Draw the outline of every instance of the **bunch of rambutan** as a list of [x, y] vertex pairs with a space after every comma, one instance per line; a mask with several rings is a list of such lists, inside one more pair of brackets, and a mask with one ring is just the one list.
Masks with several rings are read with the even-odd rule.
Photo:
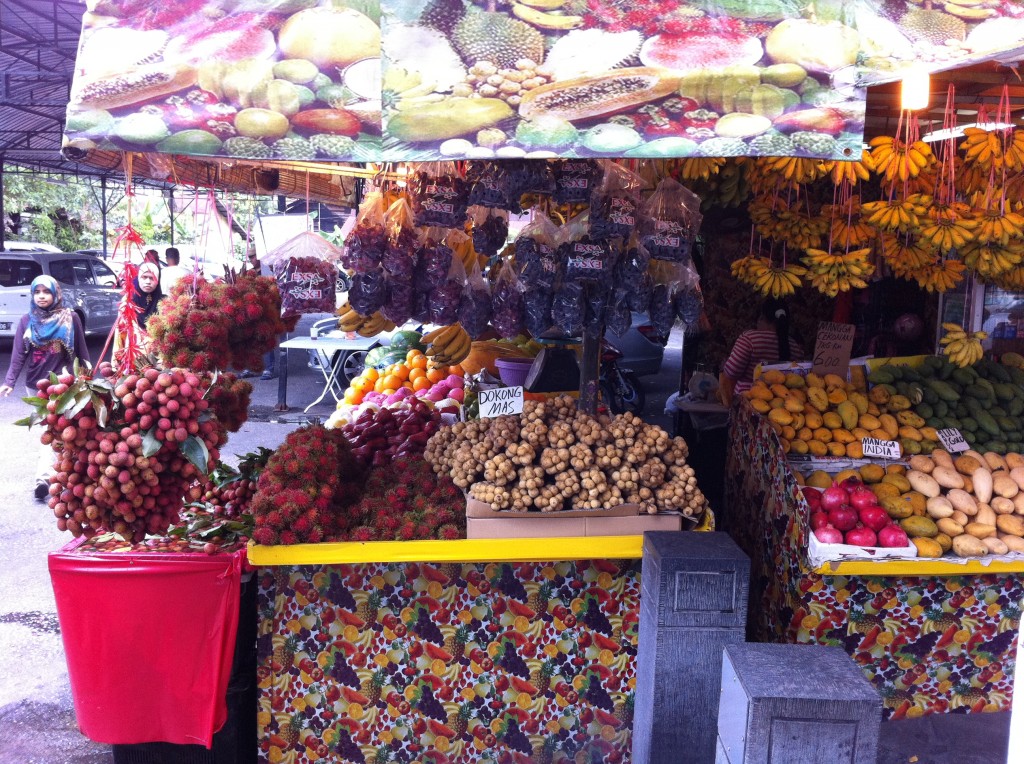
[[277, 347], [279, 334], [293, 330], [298, 316], [283, 318], [281, 314], [281, 296], [274, 279], [244, 272], [232, 282], [209, 282], [190, 275], [183, 278], [172, 288], [170, 295], [161, 301], [157, 313], [149, 320], [147, 327], [153, 341], [153, 350], [172, 365], [197, 371], [234, 368], [259, 371], [263, 369], [263, 355]]
[[327, 429], [320, 425], [311, 425], [292, 432], [270, 458], [259, 478], [251, 506], [255, 527], [252, 539], [262, 545], [308, 543], [317, 543], [331, 538], [344, 537], [356, 523], [352, 508], [361, 495], [365, 478], [363, 470], [354, 458], [348, 442], [340, 431]]
[[219, 420], [229, 432], [237, 432], [247, 419], [250, 400], [253, 388], [251, 384], [239, 378], [234, 373], [222, 373], [217, 375], [214, 382], [209, 389], [208, 396], [210, 406]]
[[371, 473], [360, 501], [352, 509], [350, 514], [360, 519], [360, 524], [339, 540], [363, 541], [380, 540], [457, 539], [465, 537], [465, 497], [447, 476], [436, 476], [431, 467], [422, 457], [401, 457], [384, 466], [376, 467]]

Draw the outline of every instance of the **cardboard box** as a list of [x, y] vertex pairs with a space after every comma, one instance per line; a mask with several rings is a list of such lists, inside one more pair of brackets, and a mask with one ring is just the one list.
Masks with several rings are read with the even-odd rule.
[[632, 535], [639, 535], [646, 531], [678, 531], [682, 529], [683, 516], [677, 512], [666, 512], [655, 514], [639, 514], [639, 506], [628, 504], [609, 509], [597, 510], [573, 510], [547, 513], [494, 511], [488, 505], [471, 498], [467, 498], [467, 539], [492, 538], [533, 538]]

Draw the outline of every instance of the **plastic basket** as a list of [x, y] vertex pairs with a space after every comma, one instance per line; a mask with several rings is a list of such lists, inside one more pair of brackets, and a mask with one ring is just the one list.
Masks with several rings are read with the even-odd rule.
[[522, 386], [525, 382], [534, 360], [533, 358], [500, 358], [495, 361], [501, 381], [509, 386]]

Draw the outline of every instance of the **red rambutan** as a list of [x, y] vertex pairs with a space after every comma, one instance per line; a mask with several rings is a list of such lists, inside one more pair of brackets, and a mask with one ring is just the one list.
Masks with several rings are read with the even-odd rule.
[[279, 543], [283, 545], [293, 545], [299, 543], [299, 540], [296, 534], [290, 530], [285, 530], [280, 533]]

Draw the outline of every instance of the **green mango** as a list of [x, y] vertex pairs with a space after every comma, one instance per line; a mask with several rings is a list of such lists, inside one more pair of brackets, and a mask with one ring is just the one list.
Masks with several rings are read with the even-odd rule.
[[1014, 399], [1017, 395], [1018, 388], [1010, 383], [998, 383], [992, 387], [994, 387], [996, 397], [1001, 401], [1009, 401]]
[[960, 425], [959, 429], [963, 432], [976, 432], [979, 428], [977, 420], [972, 417], [962, 417], [960, 420]]
[[[947, 402], [940, 399], [939, 400], [936, 394], [936, 400], [932, 402], [934, 411], [936, 417], [944, 417], [948, 415], [949, 411], [949, 406]], [[934, 391], [926, 387], [925, 389], [926, 395], [929, 391], [934, 395]]]
[[935, 391], [939, 398], [948, 402], [957, 402], [960, 398], [960, 393], [955, 387], [944, 381], [932, 379], [925, 382], [925, 384]]
[[993, 436], [999, 436], [1001, 433], [1001, 429], [993, 417], [987, 411], [978, 411], [975, 416], [979, 427], [988, 433]]
[[895, 381], [895, 377], [891, 374], [885, 371], [880, 368], [867, 375], [867, 381], [873, 385], [880, 385], [885, 384], [890, 385]]
[[934, 408], [926, 402], [923, 401], [916, 405], [914, 409], [915, 413], [926, 420], [934, 416]]
[[971, 368], [958, 368], [953, 371], [951, 376], [952, 380], [964, 386], [972, 384], [977, 380], [977, 375]]

